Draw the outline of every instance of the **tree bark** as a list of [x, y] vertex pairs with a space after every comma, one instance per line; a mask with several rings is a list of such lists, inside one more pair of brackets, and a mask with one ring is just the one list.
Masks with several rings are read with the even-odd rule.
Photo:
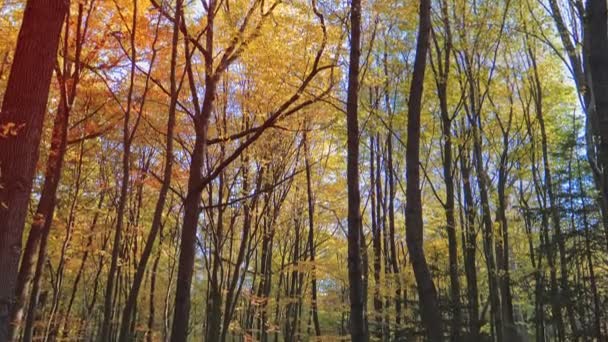
[[35, 267], [35, 257], [38, 253], [38, 247], [43, 236], [47, 237], [46, 231], [50, 230], [56, 201], [56, 191], [59, 184], [63, 159], [65, 153], [67, 136], [68, 116], [66, 105], [64, 101], [60, 100], [59, 107], [55, 118], [50, 151], [45, 174], [45, 180], [38, 205], [23, 254], [17, 282], [16, 294], [17, 298], [11, 314], [11, 324], [9, 336], [9, 340], [15, 339], [22, 321], [24, 312], [24, 307], [27, 300], [28, 290], [28, 286], [32, 279]]
[[[465, 228], [463, 247], [465, 273], [467, 284], [467, 292], [469, 323], [469, 336], [472, 341], [479, 340], [480, 329], [479, 312], [479, 298], [477, 282], [477, 272], [476, 257], [477, 247], [476, 218], [471, 181], [471, 168], [469, 164], [469, 157], [470, 153], [468, 147], [464, 144], [460, 146], [460, 171], [462, 183], [462, 192], [464, 201], [463, 208], [465, 219], [463, 220]], [[461, 122], [464, 127], [464, 117]]]
[[350, 329], [352, 342], [368, 341], [367, 328], [365, 324], [363, 276], [362, 264], [360, 227], [361, 223], [359, 177], [359, 138], [358, 115], [359, 72], [361, 36], [361, 0], [352, 0], [350, 17], [351, 27], [351, 43], [349, 61], [347, 100], [347, 170], [348, 198], [348, 269], [350, 289], [349, 295], [350, 301]]
[[0, 126], [9, 132], [0, 136], [0, 220], [0, 272], [3, 276], [0, 282], [0, 341], [7, 340], [10, 321], [10, 313], [14, 304], [21, 247], [21, 241], [36, 164], [38, 160], [41, 135], [52, 73], [61, 29], [68, 7], [68, 2], [63, 0], [29, 0], [26, 4], [21, 28], [17, 40], [17, 45], [0, 114]]
[[436, 290], [423, 250], [423, 228], [422, 205], [420, 182], [420, 160], [421, 104], [426, 63], [431, 25], [430, 15], [431, 5], [429, 0], [421, 0], [419, 14], [419, 28], [413, 74], [409, 93], [406, 156], [406, 239], [417, 285], [422, 321], [429, 341], [442, 341], [442, 322]]
[[596, 177], [601, 180], [596, 185], [601, 194], [601, 201], [605, 232], [608, 239], [608, 6], [605, 0], [587, 0], [584, 26], [584, 47], [587, 82], [590, 93], [590, 101], [588, 107], [587, 115], [590, 122], [594, 138], [591, 142], [596, 145], [600, 171]]

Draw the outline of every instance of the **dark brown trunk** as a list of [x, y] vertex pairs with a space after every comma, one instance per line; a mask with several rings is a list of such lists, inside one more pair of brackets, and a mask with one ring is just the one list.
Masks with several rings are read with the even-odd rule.
[[443, 341], [442, 321], [435, 286], [423, 251], [423, 228], [422, 205], [420, 183], [420, 138], [421, 124], [420, 120], [424, 78], [431, 25], [430, 13], [431, 5], [429, 0], [421, 0], [419, 16], [420, 20], [413, 74], [410, 89], [408, 107], [407, 139], [406, 154], [406, 234], [407, 244], [417, 285], [422, 321], [426, 331], [426, 335], [429, 341]]
[[[209, 292], [207, 304], [206, 335], [205, 341], [216, 341], [219, 339], [221, 319], [222, 295], [222, 274], [220, 274], [222, 266], [222, 250], [223, 240], [226, 238], [224, 232], [224, 220], [225, 208], [222, 204], [228, 197], [224, 194], [226, 190], [225, 177], [225, 172], [220, 172], [218, 179], [218, 202], [219, 206], [215, 226], [215, 231], [211, 231], [211, 240], [210, 244], [211, 250], [211, 254], [210, 259], [211, 267], [208, 272], [208, 290]], [[220, 146], [220, 160], [223, 160], [225, 155], [225, 145]]]
[[591, 124], [592, 132], [596, 139], [592, 140], [597, 149], [600, 173], [596, 177], [596, 182], [602, 198], [599, 202], [603, 210], [604, 228], [608, 239], [608, 9], [606, 1], [600, 0], [586, 0], [585, 22], [583, 26], [585, 28], [584, 37], [585, 66], [587, 70], [587, 84], [590, 88], [583, 91], [590, 90], [590, 101], [587, 110], [587, 115]]
[[519, 338], [515, 324], [514, 318], [510, 278], [510, 258], [509, 229], [506, 215], [507, 207], [507, 197], [506, 190], [508, 178], [509, 166], [509, 154], [510, 134], [513, 118], [513, 99], [509, 97], [511, 107], [509, 113], [508, 121], [504, 124], [498, 115], [496, 120], [499, 124], [502, 134], [502, 151], [500, 154], [498, 169], [498, 183], [497, 187], [498, 203], [496, 215], [496, 219], [499, 224], [501, 238], [496, 241], [497, 266], [499, 273], [499, 280], [502, 314], [504, 322], [504, 337], [509, 341], [517, 341]]
[[361, 36], [361, 0], [352, 0], [350, 13], [351, 31], [351, 43], [349, 61], [347, 101], [347, 173], [348, 195], [348, 269], [350, 289], [349, 295], [350, 301], [350, 329], [352, 342], [368, 341], [367, 328], [365, 324], [363, 276], [361, 250], [361, 223], [359, 177], [359, 136], [358, 113], [359, 72]]
[[[469, 336], [472, 341], [478, 340], [480, 336], [480, 331], [481, 325], [479, 319], [479, 299], [477, 281], [477, 270], [476, 259], [477, 245], [476, 218], [471, 181], [471, 171], [469, 163], [469, 151], [467, 146], [464, 145], [460, 147], [460, 169], [462, 184], [462, 192], [464, 201], [463, 206], [464, 216], [467, 218], [463, 220], [465, 229], [463, 247], [465, 274], [467, 282], [467, 293], [469, 321]], [[464, 127], [464, 118], [461, 123]]]
[[63, 99], [60, 102], [54, 122], [50, 151], [45, 174], [45, 180], [36, 212], [23, 254], [17, 282], [17, 287], [16, 292], [17, 300], [14, 305], [11, 316], [11, 324], [9, 336], [9, 340], [15, 339], [19, 329], [23, 316], [23, 311], [28, 293], [27, 289], [32, 279], [34, 271], [35, 259], [42, 236], [49, 236], [43, 232], [50, 230], [56, 201], [56, 191], [58, 186], [61, 173], [61, 169], [66, 148], [68, 117], [67, 108]]
[[508, 152], [508, 139], [505, 139], [504, 151], [501, 160], [497, 190], [498, 197], [497, 220], [500, 226], [501, 241], [497, 243], [497, 266], [500, 271], [499, 279], [502, 305], [504, 323], [505, 327], [505, 337], [510, 340], [514, 340], [517, 335], [514, 319], [510, 279], [509, 235], [508, 228], [508, 222], [506, 216], [506, 205], [507, 201], [505, 191], [507, 174], [506, 167], [506, 155]]
[[207, 14], [205, 71], [205, 92], [202, 105], [199, 109], [198, 97], [191, 62], [191, 54], [186, 53], [186, 65], [189, 83], [196, 114], [195, 121], [195, 131], [196, 135], [194, 148], [192, 152], [189, 172], [187, 196], [184, 201], [184, 215], [180, 243], [174, 312], [171, 336], [171, 342], [178, 342], [186, 341], [188, 336], [191, 298], [190, 293], [194, 269], [196, 236], [200, 211], [200, 199], [203, 188], [203, 163], [207, 148], [207, 136], [210, 116], [213, 110], [218, 78], [213, 72], [213, 58], [214, 20], [216, 12], [216, 0], [211, 0], [208, 5]]
[[0, 139], [0, 164], [1, 169], [0, 208], [0, 272], [3, 276], [0, 282], [0, 340], [8, 340], [10, 316], [15, 298], [22, 236], [35, 169], [38, 158], [42, 128], [61, 28], [69, 4], [62, 0], [29, 0], [26, 4], [21, 27], [17, 40], [17, 44], [0, 114], [0, 125], [6, 133]]

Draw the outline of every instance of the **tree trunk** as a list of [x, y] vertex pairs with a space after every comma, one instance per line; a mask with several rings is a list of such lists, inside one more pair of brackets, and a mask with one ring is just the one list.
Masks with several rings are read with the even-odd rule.
[[152, 223], [149, 234], [140, 259], [137, 268], [127, 300], [124, 307], [120, 329], [119, 342], [126, 342], [132, 339], [132, 331], [129, 329], [134, 310], [135, 309], [140, 288], [142, 284], [147, 264], [152, 252], [152, 249], [161, 226], [164, 208], [171, 181], [173, 162], [173, 140], [177, 102], [179, 93], [176, 74], [177, 55], [181, 9], [181, 0], [178, 0], [176, 4], [175, 18], [174, 22], [172, 42], [170, 76], [170, 89], [171, 95], [169, 107], [167, 126], [166, 146], [162, 184], [159, 192]]
[[[588, 266], [589, 272], [590, 287], [593, 303], [593, 328], [595, 336], [599, 341], [603, 341], [602, 338], [601, 325], [602, 317], [601, 300], [599, 296], [595, 272], [592, 254], [591, 245], [590, 227], [587, 216], [586, 197], [586, 192], [582, 181], [580, 164], [577, 160], [578, 172], [578, 184], [580, 195], [583, 222], [585, 246], [585, 250], [584, 252]], [[573, 178], [571, 174], [569, 178]]]
[[[467, 282], [467, 292], [469, 323], [469, 336], [472, 341], [479, 340], [480, 329], [479, 314], [479, 299], [477, 281], [477, 274], [476, 257], [477, 247], [476, 218], [471, 181], [471, 171], [469, 163], [469, 151], [466, 145], [460, 146], [460, 169], [462, 184], [463, 202], [465, 221], [464, 246], [463, 250], [465, 274]], [[464, 118], [461, 123], [464, 127]]]
[[420, 159], [421, 103], [423, 92], [423, 86], [431, 23], [430, 15], [431, 5], [429, 0], [421, 0], [419, 16], [420, 20], [413, 74], [409, 93], [407, 133], [406, 160], [406, 237], [418, 290], [422, 320], [429, 341], [442, 341], [442, 321], [435, 286], [423, 251], [423, 228], [422, 205], [420, 182]]
[[588, 117], [591, 123], [592, 131], [596, 138], [593, 142], [597, 145], [600, 174], [599, 190], [602, 198], [604, 221], [606, 233], [608, 237], [608, 201], [608, 9], [606, 1], [600, 0], [586, 0], [586, 17], [584, 41], [584, 52], [586, 52], [587, 82], [590, 92], [590, 101], [588, 109]]
[[26, 4], [21, 28], [19, 33], [14, 57], [0, 114], [0, 125], [8, 134], [0, 136], [0, 182], [2, 186], [0, 190], [0, 272], [3, 276], [0, 282], [0, 340], [7, 340], [10, 321], [10, 314], [15, 298], [22, 236], [36, 164], [38, 160], [40, 140], [52, 73], [61, 29], [69, 4], [62, 0], [29, 0]]
[[312, 264], [311, 277], [311, 311], [313, 324], [316, 336], [320, 336], [321, 334], [320, 326], [317, 307], [318, 307], [317, 298], [317, 285], [315, 261], [315, 251], [314, 228], [314, 199], [312, 185], [311, 167], [309, 158], [310, 148], [305, 127], [303, 135], [303, 139], [305, 148], [305, 163], [306, 171], [307, 191], [308, 213], [308, 222], [309, 226], [308, 239], [308, 245], [310, 260]]
[[498, 342], [503, 342], [503, 327], [502, 312], [498, 284], [498, 274], [496, 265], [493, 226], [489, 204], [489, 199], [487, 187], [487, 175], [484, 167], [481, 136], [480, 137], [481, 126], [481, 120], [478, 113], [474, 110], [470, 119], [472, 128], [473, 140], [474, 164], [477, 176], [477, 182], [479, 190], [481, 209], [481, 215], [483, 227], [483, 239], [484, 251], [488, 272], [488, 282], [493, 332]]
[[66, 147], [68, 119], [67, 108], [65, 102], [61, 99], [55, 119], [52, 136], [50, 151], [45, 174], [45, 181], [42, 190], [41, 195], [24, 251], [18, 276], [16, 293], [17, 299], [11, 313], [11, 322], [9, 340], [12, 340], [16, 338], [23, 316], [23, 311], [28, 293], [28, 286], [32, 279], [35, 267], [35, 260], [40, 242], [43, 236], [49, 236], [43, 232], [49, 231], [51, 227], [56, 200], [56, 192], [61, 174], [61, 170]]
[[453, 177], [453, 172], [454, 166], [452, 152], [452, 123], [454, 118], [450, 116], [448, 108], [448, 97], [447, 90], [450, 68], [452, 48], [452, 40], [448, 14], [447, 1], [441, 1], [441, 18], [443, 26], [444, 35], [442, 48], [435, 42], [435, 49], [437, 57], [436, 66], [433, 65], [441, 118], [443, 142], [443, 176], [445, 184], [446, 199], [443, 205], [446, 217], [446, 227], [448, 239], [448, 250], [450, 285], [450, 310], [453, 315], [451, 325], [452, 340], [458, 341], [460, 337], [461, 322], [460, 283], [459, 278], [458, 255], [456, 231], [455, 206], [455, 191]]
[[348, 195], [348, 268], [350, 291], [349, 295], [350, 301], [350, 329], [352, 342], [368, 341], [367, 328], [365, 324], [363, 276], [362, 264], [360, 227], [361, 223], [359, 177], [359, 137], [358, 114], [359, 71], [361, 36], [361, 0], [352, 0], [350, 17], [351, 25], [351, 44], [349, 62], [347, 101], [347, 173]]
[[499, 285], [500, 289], [502, 314], [504, 322], [504, 332], [505, 338], [509, 341], [517, 341], [519, 338], [515, 324], [510, 280], [510, 260], [509, 229], [506, 215], [507, 207], [507, 198], [506, 189], [507, 185], [509, 168], [508, 164], [509, 160], [509, 154], [510, 134], [513, 118], [513, 102], [511, 96], [509, 99], [511, 106], [506, 124], [503, 123], [497, 113], [497, 119], [502, 133], [502, 150], [500, 154], [498, 169], [498, 183], [497, 187], [498, 203], [496, 217], [500, 227], [500, 234], [501, 238], [496, 242], [497, 260], [497, 267], [499, 271]]
[[378, 326], [375, 333], [376, 337], [383, 338], [385, 333], [383, 317], [383, 304], [380, 292], [381, 286], [381, 279], [380, 275], [382, 270], [381, 262], [381, 237], [380, 226], [377, 219], [375, 188], [377, 181], [375, 167], [375, 147], [373, 135], [370, 135], [370, 202], [371, 214], [372, 236], [372, 242], [374, 259], [373, 260], [374, 270], [373, 274], [374, 280], [374, 297], [373, 301], [375, 317], [375, 321]]
[[[553, 180], [550, 168], [547, 135], [545, 126], [543, 105], [543, 92], [540, 79], [537, 68], [536, 60], [535, 56], [530, 48], [527, 49], [534, 73], [534, 77], [532, 81], [533, 93], [536, 115], [540, 128], [541, 139], [542, 159], [544, 171], [544, 183], [549, 201], [551, 217], [553, 224], [555, 239], [557, 243], [559, 257], [560, 275], [560, 288], [556, 294], [557, 298], [554, 298], [556, 305], [557, 315], [559, 315], [561, 321], [561, 310], [562, 302], [566, 303], [566, 308], [573, 333], [577, 330], [573, 309], [570, 300], [568, 280], [568, 271], [566, 257], [566, 250], [564, 238], [562, 234], [559, 204], [556, 197], [553, 186]], [[565, 334], [562, 324], [558, 324], [558, 333], [563, 336]], [[551, 271], [555, 274], [555, 269]], [[550, 247], [552, 251], [554, 247]]]
[[124, 214], [127, 203], [130, 173], [130, 160], [132, 137], [130, 122], [133, 94], [135, 79], [136, 57], [135, 38], [137, 23], [137, 0], [133, 0], [133, 12], [130, 39], [131, 55], [130, 82], [128, 87], [127, 102], [125, 109], [123, 123], [123, 139], [122, 174], [120, 192], [118, 203], [118, 207], [116, 215], [117, 219], [112, 247], [111, 262], [108, 272], [104, 302], [104, 312], [102, 325], [99, 336], [101, 342], [106, 341], [110, 341], [112, 333], [111, 328], [113, 319], [115, 282], [119, 272], [119, 255], [122, 248], [122, 238], [124, 222]]
[[208, 5], [207, 14], [205, 72], [205, 92], [202, 105], [199, 109], [196, 85], [191, 63], [191, 54], [186, 53], [186, 66], [188, 74], [188, 78], [196, 114], [195, 119], [195, 129], [196, 135], [194, 148], [192, 152], [189, 172], [187, 196], [184, 201], [184, 216], [180, 241], [178, 269], [174, 311], [171, 336], [171, 342], [177, 342], [186, 341], [188, 332], [191, 300], [191, 286], [194, 269], [196, 236], [200, 211], [200, 199], [203, 189], [202, 185], [203, 177], [202, 171], [204, 158], [207, 148], [207, 139], [209, 120], [213, 109], [218, 79], [218, 75], [213, 75], [213, 57], [214, 21], [216, 9], [216, 0], [211, 0]]

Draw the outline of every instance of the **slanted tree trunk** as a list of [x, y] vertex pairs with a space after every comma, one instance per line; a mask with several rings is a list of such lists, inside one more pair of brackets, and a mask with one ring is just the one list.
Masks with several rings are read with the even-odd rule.
[[[540, 219], [541, 223], [539, 235], [539, 252], [534, 263], [534, 250], [530, 215], [527, 215], [525, 223], [529, 242], [530, 257], [535, 270], [536, 323], [536, 339], [540, 342], [545, 340], [544, 310], [545, 294], [544, 278], [545, 274], [543, 266], [543, 256], [547, 256], [547, 265], [550, 270], [551, 276], [550, 283], [551, 293], [551, 297], [555, 297], [555, 293], [557, 293], [557, 286], [554, 269], [554, 258], [549, 248], [548, 239], [549, 220], [547, 206], [547, 201], [543, 184], [541, 182], [537, 164], [536, 149], [536, 137], [534, 136], [529, 106], [524, 106], [523, 109], [530, 147], [530, 151], [531, 161], [530, 165], [534, 187], [536, 200], [540, 211]], [[557, 314], [559, 309], [554, 300], [551, 301], [552, 319], [558, 336], [560, 332], [560, 326], [563, 325], [561, 314]], [[521, 201], [526, 212], [532, 214], [527, 203], [524, 198], [523, 191], [520, 184]]]
[[307, 138], [306, 126], [304, 129], [303, 138], [305, 150], [305, 162], [307, 187], [308, 221], [309, 226], [308, 239], [308, 248], [310, 260], [312, 264], [311, 277], [311, 314], [316, 337], [321, 335], [320, 324], [318, 315], [317, 290], [317, 283], [315, 261], [315, 250], [314, 227], [314, 198], [312, 186], [312, 181], [310, 157], [310, 144]]
[[[608, 93], [608, 43], [607, 22], [608, 18], [606, 2], [601, 0], [587, 0], [584, 7], [582, 0], [574, 3], [577, 14], [575, 18], [579, 27], [578, 32], [571, 33], [561, 12], [560, 3], [556, 0], [550, 0], [549, 3], [553, 20], [565, 51], [564, 59], [569, 62], [569, 68], [579, 94], [580, 103], [587, 117], [585, 133], [587, 158], [593, 173], [595, 185], [598, 191], [597, 201], [601, 212], [605, 235], [608, 237], [608, 101], [607, 97]], [[583, 37], [582, 51], [578, 50], [577, 43], [574, 38], [578, 35]]]
[[174, 24], [173, 28], [171, 58], [170, 75], [170, 100], [168, 114], [166, 144], [164, 166], [162, 184], [159, 192], [157, 201], [149, 234], [140, 259], [137, 268], [123, 311], [120, 329], [119, 342], [129, 342], [132, 338], [133, 331], [130, 331], [134, 311], [136, 307], [138, 295], [146, 272], [146, 267], [152, 253], [152, 249], [159, 231], [162, 225], [162, 218], [166, 200], [170, 186], [173, 167], [173, 147], [174, 131], [176, 119], [176, 110], [179, 92], [177, 78], [177, 54], [182, 1], [178, 0], [176, 4]]
[[35, 170], [39, 154], [39, 147], [50, 85], [61, 28], [68, 8], [68, 2], [61, 0], [29, 0], [26, 4], [21, 27], [17, 40], [17, 44], [0, 114], [0, 125], [8, 134], [0, 136], [0, 210], [0, 272], [3, 276], [0, 282], [0, 341], [8, 340], [10, 314], [13, 305], [17, 280], [22, 237]]
[[[38, 248], [43, 237], [48, 237], [46, 231], [50, 230], [56, 201], [56, 191], [59, 184], [62, 163], [66, 148], [68, 117], [67, 109], [64, 101], [60, 100], [59, 107], [55, 118], [52, 136], [50, 151], [45, 174], [45, 180], [36, 212], [28, 237], [23, 255], [17, 283], [17, 287], [16, 292], [17, 300], [11, 314], [11, 323], [9, 340], [16, 339], [19, 327], [23, 318], [24, 308], [28, 294], [28, 286], [32, 279], [34, 273], [35, 257], [38, 253]], [[31, 300], [36, 300], [33, 296]]]
[[[558, 201], [555, 194], [552, 175], [550, 167], [547, 135], [545, 125], [543, 103], [543, 92], [541, 82], [536, 63], [536, 58], [531, 48], [528, 46], [528, 55], [533, 69], [532, 92], [535, 106], [536, 118], [540, 127], [541, 141], [542, 159], [544, 171], [544, 183], [549, 201], [551, 217], [554, 229], [555, 239], [558, 249], [560, 273], [560, 288], [556, 294], [559, 298], [554, 298], [558, 312], [554, 314], [561, 316], [561, 309], [562, 303], [565, 303], [566, 309], [571, 326], [572, 332], [576, 332], [577, 328], [573, 308], [571, 304], [569, 292], [567, 259], [565, 243], [561, 227], [561, 221]], [[564, 337], [564, 329], [560, 324], [557, 331]]]
[[[589, 272], [590, 288], [592, 296], [593, 306], [593, 328], [595, 336], [599, 341], [602, 341], [601, 323], [602, 317], [601, 300], [598, 291], [597, 283], [591, 248], [591, 237], [590, 235], [591, 231], [587, 215], [586, 192], [582, 180], [580, 163], [577, 159], [578, 179], [578, 184], [583, 222], [585, 246], [585, 252], [584, 252], [588, 266]], [[569, 178], [573, 178], [571, 174]]]
[[135, 39], [137, 24], [137, 0], [133, 0], [133, 13], [131, 26], [130, 43], [131, 64], [127, 100], [124, 114], [122, 135], [123, 133], [123, 144], [122, 167], [121, 171], [122, 175], [118, 205], [116, 216], [116, 224], [113, 241], [110, 267], [109, 267], [104, 300], [104, 311], [102, 324], [99, 336], [100, 342], [106, 341], [110, 341], [112, 333], [112, 324], [115, 300], [114, 299], [115, 285], [119, 270], [119, 256], [122, 249], [122, 239], [124, 224], [124, 215], [127, 203], [127, 199], [129, 187], [131, 147], [133, 135], [130, 126], [130, 122], [135, 81], [136, 55]]
[[[56, 68], [60, 97], [56, 115], [54, 121], [48, 160], [45, 175], [45, 180], [36, 212], [23, 254], [19, 271], [16, 294], [17, 300], [11, 314], [10, 340], [16, 338], [20, 324], [23, 318], [23, 311], [28, 292], [28, 288], [33, 276], [36, 252], [43, 236], [48, 237], [46, 231], [50, 229], [56, 203], [56, 193], [60, 180], [64, 156], [66, 152], [69, 115], [76, 97], [76, 92], [80, 74], [80, 58], [83, 41], [81, 25], [83, 17], [83, 5], [81, 4], [78, 9], [74, 71], [69, 67], [69, 63], [65, 60], [62, 70]], [[68, 54], [69, 25], [65, 24], [65, 34], [64, 55]], [[35, 300], [37, 294], [29, 299]]]

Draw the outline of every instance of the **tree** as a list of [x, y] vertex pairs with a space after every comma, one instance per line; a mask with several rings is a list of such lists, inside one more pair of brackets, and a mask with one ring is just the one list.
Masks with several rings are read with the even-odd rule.
[[421, 125], [420, 120], [424, 78], [431, 26], [430, 14], [431, 10], [430, 0], [420, 0], [419, 25], [413, 74], [410, 87], [408, 106], [408, 113], [406, 159], [406, 176], [407, 180], [406, 201], [406, 232], [407, 244], [417, 284], [418, 295], [420, 300], [422, 320], [426, 330], [426, 335], [430, 341], [441, 341], [443, 336], [441, 315], [437, 298], [437, 292], [425, 256], [423, 246], [423, 232], [422, 203], [420, 185], [420, 135]]
[[350, 305], [350, 329], [352, 341], [368, 341], [366, 322], [365, 324], [363, 277], [361, 250], [361, 226], [359, 176], [359, 136], [358, 109], [359, 75], [361, 28], [361, 0], [352, 0], [350, 10], [350, 21], [351, 25], [350, 38], [351, 44], [349, 58], [348, 83], [346, 107], [347, 121], [347, 172], [348, 194], [348, 268], [350, 289], [349, 293]]
[[9, 319], [13, 304], [21, 249], [21, 241], [36, 164], [38, 160], [38, 153], [50, 84], [61, 29], [69, 4], [62, 0], [29, 0], [26, 5], [14, 57], [2, 105], [0, 124], [3, 133], [0, 139], [0, 272], [5, 275], [0, 283], [0, 340], [8, 340]]

